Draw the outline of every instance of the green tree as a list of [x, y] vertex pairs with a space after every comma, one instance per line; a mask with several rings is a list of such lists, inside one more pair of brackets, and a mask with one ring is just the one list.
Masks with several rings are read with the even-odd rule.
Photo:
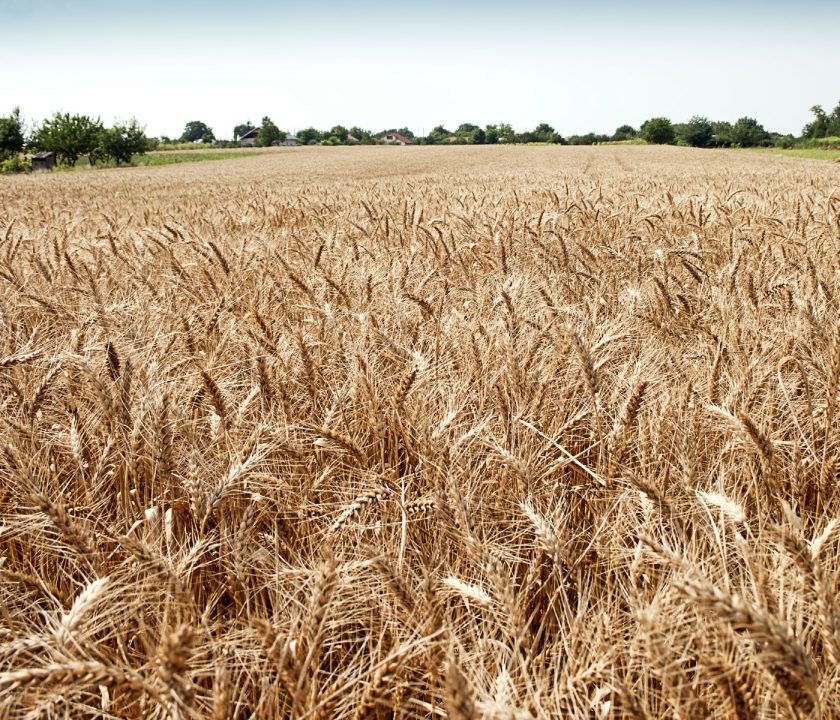
[[100, 133], [99, 144], [90, 154], [91, 163], [95, 163], [99, 159], [112, 159], [116, 164], [129, 163], [134, 155], [145, 154], [148, 147], [148, 140], [145, 135], [144, 130], [135, 119], [131, 119], [128, 123], [115, 125], [111, 128], [105, 129]]
[[547, 123], [541, 123], [533, 130], [532, 134], [535, 142], [554, 142], [555, 129]]
[[726, 121], [712, 121], [713, 134], [711, 143], [713, 147], [729, 147], [733, 144], [732, 135], [732, 124]]
[[355, 137], [363, 144], [371, 144], [374, 142], [372, 134], [370, 131], [357, 126], [350, 127], [349, 133]]
[[54, 152], [59, 163], [70, 165], [75, 165], [80, 156], [89, 154], [99, 146], [103, 127], [101, 121], [82, 115], [71, 115], [67, 113], [56, 113], [51, 119], [45, 120], [35, 133], [33, 139], [33, 145], [40, 150]]
[[437, 143], [446, 142], [448, 137], [454, 134], [440, 124], [432, 129], [428, 136], [429, 140], [433, 143]]
[[233, 130], [233, 140], [239, 140], [243, 136], [255, 128], [255, 126], [249, 120], [246, 123], [235, 126]]
[[732, 127], [732, 140], [733, 144], [743, 147], [752, 147], [764, 145], [770, 142], [770, 135], [760, 123], [754, 118], [747, 117], [743, 117], [738, 119]]
[[511, 125], [507, 123], [500, 123], [497, 128], [498, 136], [499, 140], [508, 143], [512, 143], [516, 141], [516, 134]]
[[8, 117], [0, 117], [0, 160], [2, 160], [16, 155], [22, 151], [24, 146], [23, 124], [20, 114], [20, 109], [15, 107]]
[[639, 134], [646, 142], [653, 144], [673, 144], [675, 140], [675, 135], [673, 126], [669, 118], [661, 117], [656, 117], [645, 121], [641, 126]]
[[711, 146], [713, 141], [714, 131], [712, 124], [706, 117], [698, 116], [693, 116], [689, 121], [680, 127], [677, 136], [684, 144], [693, 147], [706, 148]]
[[322, 140], [322, 133], [314, 128], [311, 127], [298, 131], [297, 136], [300, 142], [305, 145], [317, 143]]
[[286, 137], [286, 133], [280, 130], [276, 124], [267, 116], [262, 119], [262, 121], [255, 144], [261, 147], [269, 147], [283, 141]]
[[215, 137], [211, 128], [201, 121], [190, 121], [185, 125], [185, 129], [180, 138], [180, 142], [194, 142], [201, 141], [206, 143], [210, 143], [214, 141]]
[[629, 125], [625, 124], [617, 128], [611, 138], [614, 141], [626, 141], [635, 138], [638, 134], [636, 129]]
[[485, 144], [497, 144], [499, 140], [499, 134], [497, 125], [489, 124], [485, 127]]
[[340, 125], [336, 125], [329, 130], [329, 135], [338, 139], [340, 144], [346, 144], [347, 140], [347, 137], [350, 132], [346, 127]]

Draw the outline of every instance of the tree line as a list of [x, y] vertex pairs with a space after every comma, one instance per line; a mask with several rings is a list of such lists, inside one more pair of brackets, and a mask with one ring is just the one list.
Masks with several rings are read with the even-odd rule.
[[[840, 146], [840, 101], [836, 108], [827, 114], [820, 105], [812, 107], [813, 120], [804, 126], [800, 137], [769, 131], [755, 118], [744, 116], [733, 122], [711, 120], [704, 116], [693, 116], [685, 123], [673, 123], [668, 117], [654, 117], [647, 120], [637, 129], [627, 124], [620, 126], [611, 134], [593, 132], [565, 137], [547, 123], [540, 123], [532, 130], [517, 132], [508, 124], [489, 124], [483, 127], [465, 122], [451, 131], [442, 125], [435, 126], [428, 134], [416, 134], [408, 128], [392, 128], [375, 133], [359, 127], [334, 126], [327, 131], [311, 127], [298, 131], [295, 138], [298, 144], [346, 145], [351, 144], [376, 144], [386, 133], [397, 132], [417, 144], [465, 144], [542, 143], [588, 145], [610, 142], [670, 144], [703, 148], [793, 146], [809, 141], [835, 137]], [[189, 122], [179, 139], [161, 138], [162, 143], [181, 142], [203, 142], [238, 146], [240, 138], [258, 127], [255, 145], [266, 146], [282, 143], [289, 135], [266, 116], [259, 127], [248, 121], [233, 127], [233, 141], [217, 141], [211, 127], [200, 121]]]
[[[426, 134], [416, 134], [408, 128], [390, 128], [376, 133], [357, 126], [336, 125], [325, 131], [312, 127], [297, 131], [295, 144], [343, 145], [380, 143], [385, 133], [398, 133], [419, 145], [462, 144], [543, 143], [577, 145], [616, 143], [674, 144], [702, 148], [819, 145], [840, 147], [840, 101], [830, 113], [818, 105], [811, 107], [812, 120], [805, 125], [799, 137], [769, 131], [753, 117], [743, 117], [733, 122], [712, 120], [703, 116], [693, 116], [685, 123], [673, 123], [668, 117], [651, 117], [637, 129], [629, 125], [621, 125], [611, 135], [593, 132], [565, 137], [547, 123], [540, 123], [532, 130], [516, 132], [509, 123], [483, 125], [464, 123], [451, 130], [440, 124]], [[148, 138], [142, 126], [134, 119], [107, 127], [97, 118], [78, 114], [56, 113], [27, 132], [19, 108], [14, 108], [9, 115], [0, 118], [0, 172], [23, 171], [29, 167], [23, 152], [51, 151], [59, 164], [73, 166], [84, 156], [91, 165], [111, 163], [118, 165], [131, 162], [132, 158], [149, 150], [175, 143], [201, 143], [224, 147], [240, 145], [243, 137], [257, 129], [253, 145], [267, 147], [283, 143], [290, 136], [266, 115], [258, 126], [248, 121], [233, 127], [233, 141], [218, 140], [210, 126], [198, 120], [188, 122], [179, 138]]]
[[100, 120], [84, 115], [64, 113], [57, 113], [37, 126], [27, 135], [19, 108], [14, 108], [8, 117], [0, 117], [0, 163], [5, 171], [18, 169], [18, 165], [26, 165], [19, 155], [25, 150], [36, 152], [43, 151], [54, 152], [57, 163], [74, 166], [82, 156], [86, 157], [91, 165], [99, 163], [128, 164], [135, 155], [145, 153], [149, 148], [149, 141], [136, 118], [107, 127]]

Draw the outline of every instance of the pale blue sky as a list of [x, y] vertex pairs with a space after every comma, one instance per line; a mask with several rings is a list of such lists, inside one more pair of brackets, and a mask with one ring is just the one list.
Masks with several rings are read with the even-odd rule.
[[152, 135], [179, 135], [188, 120], [202, 119], [221, 137], [229, 137], [235, 124], [269, 115], [283, 128], [294, 130], [305, 126], [358, 125], [374, 130], [406, 124], [417, 133], [441, 124], [508, 122], [522, 130], [547, 121], [565, 135], [590, 131], [609, 132], [624, 122], [637, 126], [647, 117], [664, 114], [679, 122], [696, 113], [732, 121], [743, 115], [755, 116], [770, 129], [798, 134], [814, 103], [831, 108], [840, 100], [840, 1], [710, 0], [688, 4], [657, 0], [577, 2], [539, 0], [462, 2], [454, 9], [437, 0], [407, 6], [377, 0], [304, 2], [190, 2], [78, 0], [0, 0], [0, 115], [19, 104], [26, 118], [37, 121], [57, 110], [88, 113], [108, 121], [136, 116]]

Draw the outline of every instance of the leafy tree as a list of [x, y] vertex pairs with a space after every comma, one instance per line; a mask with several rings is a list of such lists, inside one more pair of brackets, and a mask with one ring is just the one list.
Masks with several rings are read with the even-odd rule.
[[733, 143], [733, 129], [732, 124], [726, 121], [717, 121], [712, 122], [713, 134], [711, 142], [713, 147], [730, 147]]
[[492, 124], [486, 126], [484, 131], [485, 135], [485, 144], [497, 144], [499, 140], [499, 136], [498, 127]]
[[611, 138], [614, 141], [626, 141], [635, 138], [638, 134], [636, 129], [629, 125], [625, 124], [617, 128]]
[[269, 147], [286, 139], [286, 133], [280, 130], [276, 124], [267, 116], [262, 119], [262, 121], [255, 144], [261, 147]]
[[646, 142], [654, 144], [673, 144], [675, 140], [675, 134], [673, 126], [669, 118], [661, 117], [656, 117], [645, 121], [640, 128], [640, 135]]
[[306, 145], [319, 142], [322, 138], [322, 133], [314, 128], [310, 127], [302, 130], [297, 133], [297, 137], [302, 144]]
[[431, 130], [428, 137], [432, 143], [438, 143], [445, 142], [453, 133], [440, 124]]
[[803, 137], [815, 139], [832, 136], [840, 136], [840, 101], [831, 114], [826, 113], [820, 105], [812, 106], [811, 111], [814, 116], [813, 121], [804, 127], [802, 133]]
[[827, 132], [827, 136], [840, 136], [840, 101], [831, 113], [829, 125]]
[[186, 124], [185, 129], [180, 138], [180, 142], [194, 142], [201, 141], [206, 143], [210, 143], [214, 141], [215, 137], [211, 128], [201, 121], [191, 121]]
[[472, 140], [473, 144], [485, 144], [486, 140], [486, 134], [484, 130], [478, 127], [472, 134]]
[[95, 164], [100, 161], [112, 160], [118, 165], [125, 163], [129, 163], [134, 155], [145, 153], [149, 146], [149, 141], [136, 119], [134, 119], [124, 124], [117, 124], [111, 128], [101, 130], [97, 145], [89, 153], [90, 164]]
[[479, 131], [479, 126], [472, 124], [468, 123], [464, 123], [459, 125], [454, 134], [459, 136], [466, 137], [471, 137], [478, 129]]
[[346, 144], [347, 140], [347, 137], [350, 132], [347, 128], [341, 125], [335, 125], [329, 132], [329, 136], [338, 138], [339, 144]]
[[248, 120], [246, 123], [235, 126], [233, 130], [233, 139], [238, 140], [256, 127]]
[[100, 142], [100, 137], [103, 131], [103, 127], [100, 120], [81, 115], [71, 115], [67, 113], [56, 113], [51, 119], [45, 120], [41, 126], [36, 131], [33, 138], [33, 145], [40, 150], [55, 152], [57, 161], [64, 164], [75, 165], [80, 156], [89, 154], [96, 149]]
[[676, 134], [683, 144], [693, 147], [706, 148], [711, 146], [714, 134], [714, 130], [711, 122], [706, 117], [698, 116], [693, 116], [688, 122], [680, 126], [679, 130]]
[[499, 140], [504, 142], [511, 143], [516, 141], [516, 134], [511, 125], [507, 123], [498, 124], [497, 131]]
[[742, 117], [736, 121], [732, 128], [732, 140], [734, 144], [743, 147], [753, 147], [768, 144], [770, 139], [769, 133], [765, 129], [756, 119], [748, 117]]
[[23, 150], [24, 144], [23, 125], [20, 114], [20, 109], [15, 107], [8, 117], [0, 117], [0, 160], [17, 155]]
[[554, 142], [555, 131], [553, 127], [546, 123], [539, 123], [532, 133], [535, 142]]
[[350, 127], [349, 133], [355, 137], [363, 144], [373, 144], [373, 137], [371, 132], [362, 128], [357, 126]]

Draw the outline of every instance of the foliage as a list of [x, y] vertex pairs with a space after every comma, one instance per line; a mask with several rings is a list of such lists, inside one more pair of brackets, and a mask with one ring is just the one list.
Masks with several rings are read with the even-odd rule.
[[206, 143], [212, 143], [215, 139], [212, 129], [201, 121], [195, 120], [187, 123], [183, 132], [180, 138], [180, 142], [196, 142], [200, 141]]
[[653, 144], [673, 144], [675, 140], [675, 134], [673, 126], [669, 118], [663, 117], [655, 117], [645, 121], [641, 126], [639, 134], [647, 142]]
[[286, 138], [287, 134], [279, 129], [277, 125], [267, 116], [262, 119], [262, 121], [255, 144], [261, 147], [269, 147], [282, 142]]
[[742, 147], [752, 147], [769, 145], [770, 135], [765, 129], [756, 119], [749, 117], [743, 117], [738, 119], [732, 127], [731, 138], [733, 144]]
[[568, 145], [592, 145], [610, 141], [611, 137], [604, 134], [589, 133], [584, 135], [573, 135], [568, 138]]
[[815, 105], [810, 109], [815, 118], [802, 129], [802, 137], [812, 139], [833, 136], [840, 136], [840, 101], [831, 114], [827, 114], [820, 105]]
[[23, 155], [15, 154], [0, 160], [0, 174], [11, 174], [25, 172], [30, 169], [30, 162]]
[[306, 145], [314, 144], [319, 142], [323, 139], [323, 134], [315, 128], [311, 127], [298, 131], [297, 136], [301, 144]]
[[15, 106], [8, 117], [0, 117], [0, 161], [16, 155], [22, 151], [24, 147], [23, 120], [22, 122], [19, 108]]
[[617, 142], [629, 140], [634, 138], [638, 135], [638, 131], [630, 125], [625, 124], [617, 128], [611, 138], [612, 141], [617, 141]]
[[38, 150], [54, 152], [58, 163], [74, 166], [79, 158], [90, 153], [96, 149], [99, 144], [103, 128], [101, 121], [84, 115], [71, 115], [67, 113], [56, 113], [51, 119], [45, 120], [33, 135], [32, 144]]
[[118, 124], [108, 129], [103, 129], [100, 133], [98, 144], [90, 154], [91, 165], [101, 161], [112, 161], [117, 165], [130, 163], [135, 155], [144, 155], [148, 148], [147, 139], [143, 129], [135, 118], [125, 124]]
[[687, 123], [680, 125], [676, 135], [681, 144], [687, 145], [693, 147], [705, 148], [711, 146], [713, 141], [714, 131], [712, 124], [706, 117], [698, 116], [693, 116]]

